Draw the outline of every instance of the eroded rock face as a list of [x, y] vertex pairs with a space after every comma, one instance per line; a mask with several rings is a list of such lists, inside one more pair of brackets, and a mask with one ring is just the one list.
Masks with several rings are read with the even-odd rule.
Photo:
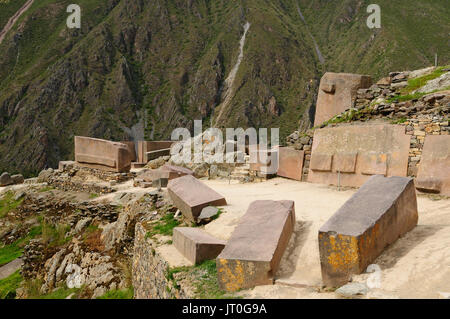
[[117, 266], [115, 261], [111, 256], [102, 254], [97, 252], [90, 252], [86, 251], [76, 242], [65, 248], [61, 249], [45, 262], [44, 269], [44, 282], [41, 288], [41, 293], [47, 293], [63, 283], [69, 288], [80, 288], [84, 286], [92, 292], [92, 299], [104, 294], [107, 290], [124, 287], [125, 283], [120, 267]]

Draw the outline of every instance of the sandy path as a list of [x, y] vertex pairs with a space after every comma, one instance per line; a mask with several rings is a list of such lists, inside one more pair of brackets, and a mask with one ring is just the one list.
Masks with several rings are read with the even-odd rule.
[[28, 0], [9, 20], [8, 22], [0, 33], [0, 44], [1, 44], [5, 37], [8, 32], [9, 32], [20, 17], [20, 16], [30, 8], [34, 1], [35, 0]]
[[[206, 226], [206, 230], [217, 237], [227, 239], [251, 202], [260, 199], [268, 199], [279, 200], [286, 199], [295, 201], [297, 223], [295, 232], [283, 257], [276, 279], [276, 285], [257, 287], [249, 293], [249, 297], [262, 298], [333, 298], [335, 294], [329, 293], [318, 294], [315, 288], [321, 286], [321, 278], [317, 236], [318, 230], [356, 190], [339, 191], [335, 188], [317, 184], [301, 183], [279, 178], [257, 184], [240, 184], [221, 181], [206, 181], [207, 184], [225, 196], [229, 204], [219, 219]], [[438, 298], [441, 291], [450, 292], [450, 200], [433, 201], [425, 196], [418, 196], [419, 217], [419, 226], [391, 246], [375, 261], [382, 269], [382, 289], [371, 291], [370, 296], [410, 298]], [[366, 280], [363, 275], [360, 280]]]

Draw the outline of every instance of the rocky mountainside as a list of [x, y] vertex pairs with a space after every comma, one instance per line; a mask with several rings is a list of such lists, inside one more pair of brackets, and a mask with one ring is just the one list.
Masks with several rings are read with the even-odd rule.
[[[205, 127], [213, 124], [219, 127], [281, 127], [282, 140], [294, 130], [306, 130], [311, 124], [318, 82], [324, 71], [367, 73], [377, 78], [393, 70], [416, 69], [433, 64], [435, 52], [439, 57], [439, 65], [449, 63], [448, 39], [450, 10], [445, 0], [422, 1], [384, 0], [377, 1], [382, 10], [382, 28], [370, 30], [366, 25], [368, 1], [290, 0], [261, 1], [251, 0], [230, 1], [182, 0], [82, 0], [76, 1], [82, 9], [81, 29], [67, 29], [66, 24], [68, 0], [37, 0], [19, 19], [0, 45], [0, 169], [32, 175], [44, 167], [55, 166], [59, 160], [72, 158], [74, 134], [84, 135], [115, 140], [134, 139], [167, 139], [175, 127], [193, 127], [193, 119], [203, 119]], [[0, 29], [26, 1], [0, 1]]]

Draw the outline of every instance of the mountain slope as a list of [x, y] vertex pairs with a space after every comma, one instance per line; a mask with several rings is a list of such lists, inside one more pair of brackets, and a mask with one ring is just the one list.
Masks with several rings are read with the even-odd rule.
[[[184, 0], [78, 0], [82, 10], [82, 28], [78, 30], [67, 29], [65, 23], [68, 0], [39, 0], [21, 17], [0, 46], [0, 170], [19, 171], [30, 175], [47, 166], [55, 166], [59, 160], [73, 157], [73, 135], [84, 135], [116, 140], [131, 139], [168, 139], [175, 127], [192, 127], [194, 119], [203, 119], [204, 128], [212, 122], [219, 127], [281, 127], [282, 138], [299, 127], [308, 128], [313, 114], [318, 81], [325, 70], [366, 73], [378, 77], [396, 69], [412, 69], [430, 65], [434, 59], [434, 51], [438, 51], [441, 64], [448, 64], [448, 11], [444, 1], [380, 1], [382, 8], [382, 30], [368, 30], [365, 20], [368, 1], [289, 0], [285, 1], [251, 0], [232, 1]], [[414, 24], [415, 14], [423, 16], [422, 27]], [[248, 21], [249, 27], [241, 48], [245, 25]], [[420, 13], [410, 12], [414, 2]], [[318, 60], [321, 52], [324, 61]]]

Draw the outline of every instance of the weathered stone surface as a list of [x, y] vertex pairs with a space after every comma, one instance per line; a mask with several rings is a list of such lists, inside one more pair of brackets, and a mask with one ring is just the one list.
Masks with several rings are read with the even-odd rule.
[[0, 186], [2, 187], [6, 186], [11, 185], [14, 183], [9, 173], [7, 172], [5, 172], [0, 175]]
[[393, 177], [387, 178], [380, 175], [372, 177], [319, 229], [319, 248], [323, 282], [326, 286], [338, 287], [347, 283], [353, 274], [360, 274], [380, 255], [385, 248], [417, 225], [418, 216], [416, 196], [413, 179], [403, 177]]
[[128, 172], [130, 169], [132, 160], [127, 145], [121, 143], [98, 139], [85, 137], [75, 136], [75, 159], [78, 165], [91, 168], [96, 168], [101, 170], [119, 172]]
[[331, 128], [320, 129], [315, 132], [308, 178], [308, 182], [345, 186], [358, 187], [368, 180], [371, 175], [400, 176], [407, 176], [410, 141], [411, 137], [405, 134], [405, 129], [402, 125], [374, 124], [370, 125], [348, 125]]
[[168, 156], [170, 155], [170, 148], [168, 148], [166, 149], [156, 150], [148, 152], [145, 155], [146, 160], [149, 161], [157, 159], [161, 157]]
[[13, 184], [20, 184], [24, 183], [24, 179], [23, 175], [19, 174], [11, 176], [11, 178], [13, 182]]
[[301, 181], [302, 177], [303, 165], [304, 155], [304, 151], [298, 151], [294, 149], [285, 147], [279, 147], [279, 165], [277, 175], [280, 176], [296, 180]]
[[147, 153], [164, 149], [170, 149], [171, 147], [174, 143], [173, 141], [139, 141], [138, 144], [138, 154], [137, 161], [140, 162], [146, 163], [150, 160], [147, 156]]
[[171, 180], [168, 185], [168, 192], [174, 204], [183, 214], [188, 220], [196, 221], [202, 210], [204, 208], [208, 206], [221, 206], [228, 205], [224, 197], [189, 174], [188, 175]]
[[215, 259], [218, 256], [225, 246], [226, 242], [216, 238], [199, 228], [183, 227], [178, 227], [173, 229], [173, 244], [183, 256], [195, 265], [207, 260]]
[[314, 125], [316, 126], [320, 125], [326, 121], [352, 107], [353, 104], [356, 99], [358, 89], [364, 88], [368, 88], [372, 85], [371, 77], [364, 75], [328, 72], [322, 77], [319, 89]]
[[58, 165], [58, 169], [62, 171], [66, 170], [69, 166], [71, 166], [75, 165], [76, 162], [74, 161], [60, 161]]
[[168, 179], [171, 180], [180, 177], [188, 175], [194, 175], [194, 173], [192, 170], [183, 167], [166, 164], [161, 167], [162, 172], [163, 171], [167, 171], [169, 174]]
[[250, 155], [250, 171], [255, 171], [263, 174], [264, 175], [270, 175], [277, 174], [278, 166], [278, 149], [273, 148], [269, 150], [261, 148], [259, 145], [251, 145], [249, 149]]
[[294, 201], [276, 201], [264, 200], [251, 203], [246, 213], [241, 219], [238, 225], [229, 239], [225, 248], [217, 258], [217, 268], [219, 284], [221, 288], [227, 291], [235, 291], [242, 289], [250, 288], [259, 285], [273, 284], [273, 280], [283, 254], [293, 231], [295, 220]]
[[135, 162], [137, 160], [137, 156], [135, 142], [131, 141], [120, 141], [120, 143], [125, 144], [127, 146], [130, 156], [131, 162]]
[[450, 135], [429, 135], [425, 137], [424, 145], [416, 182], [416, 186], [419, 190], [427, 192], [439, 193], [450, 197]]
[[346, 298], [358, 298], [358, 296], [366, 295], [367, 294], [369, 290], [367, 286], [365, 284], [361, 283], [349, 283], [345, 285], [336, 290], [335, 293], [340, 296]]

